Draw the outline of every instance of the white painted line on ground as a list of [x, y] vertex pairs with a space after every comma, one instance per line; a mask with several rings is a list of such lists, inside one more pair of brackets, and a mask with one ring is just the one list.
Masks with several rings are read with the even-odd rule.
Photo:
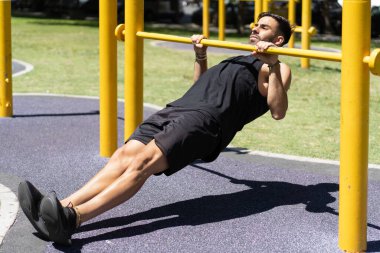
[[19, 64], [24, 66], [25, 68], [25, 70], [20, 71], [16, 73], [12, 74], [12, 77], [16, 77], [22, 75], [31, 71], [34, 69], [33, 65], [30, 64], [20, 60], [13, 59], [11, 60]]
[[[317, 163], [324, 164], [335, 165], [339, 166], [340, 162], [339, 161], [323, 159], [306, 157], [290, 155], [279, 154], [261, 151], [249, 151], [248, 153], [252, 155], [257, 155], [267, 157], [277, 158], [289, 160], [305, 162]], [[374, 164], [368, 164], [368, 168], [373, 169], [380, 169], [380, 165]]]
[[6, 233], [15, 221], [19, 207], [19, 203], [15, 194], [8, 188], [3, 185], [0, 184], [0, 245], [1, 245]]

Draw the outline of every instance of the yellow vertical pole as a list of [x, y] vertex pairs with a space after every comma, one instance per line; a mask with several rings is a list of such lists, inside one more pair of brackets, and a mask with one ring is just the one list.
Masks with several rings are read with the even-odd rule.
[[263, 4], [262, 9], [263, 12], [268, 12], [270, 8], [269, 9], [270, 1], [272, 0], [263, 0]]
[[99, 54], [100, 74], [100, 155], [106, 157], [110, 157], [117, 148], [117, 57], [117, 43], [114, 35], [114, 31], [117, 23], [117, 4], [116, 0], [100, 0], [99, 3]]
[[209, 12], [210, 4], [210, 0], [203, 0], [203, 7], [202, 19], [203, 35], [209, 38], [210, 34], [209, 29], [210, 17]]
[[11, 0], [7, 1], [0, 1], [0, 117], [11, 117], [13, 114], [13, 109], [12, 86], [12, 64], [11, 41]]
[[144, 1], [138, 0], [125, 0], [125, 81], [125, 90], [124, 94], [125, 102], [125, 117], [124, 134], [125, 140], [128, 139], [143, 118], [143, 38], [136, 37], [136, 32], [144, 30]]
[[218, 22], [219, 26], [218, 33], [219, 36], [218, 37], [219, 40], [224, 41], [225, 39], [225, 5], [224, 0], [219, 0], [218, 5]]
[[[289, 0], [288, 5], [288, 19], [291, 25], [295, 25], [296, 23], [296, 17], [295, 12], [296, 8], [295, 4], [295, 0]], [[289, 48], [294, 48], [295, 40], [295, 36], [294, 32], [289, 40], [288, 45]]]
[[254, 22], [257, 22], [258, 21], [258, 17], [261, 12], [263, 12], [263, 0], [255, 0], [254, 18]]
[[[310, 35], [308, 31], [311, 26], [311, 0], [302, 0], [302, 28], [301, 41], [301, 45], [302, 49], [309, 50], [310, 48]], [[310, 66], [310, 59], [306, 58], [301, 58], [301, 68], [309, 68]]]
[[[342, 58], [341, 79], [342, 83], [341, 100], [340, 166], [339, 214], [339, 247], [346, 252], [362, 252], [366, 250], [367, 228], [367, 212], [368, 156], [369, 112], [369, 69], [367, 64], [362, 62], [365, 55], [369, 55], [370, 49], [370, 29], [371, 25], [370, 14], [370, 0], [343, 0], [343, 6], [344, 6], [342, 18]], [[361, 31], [359, 36], [351, 31]]]

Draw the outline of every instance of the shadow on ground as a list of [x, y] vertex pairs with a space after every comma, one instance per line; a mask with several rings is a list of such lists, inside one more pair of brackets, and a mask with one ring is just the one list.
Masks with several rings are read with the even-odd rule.
[[[73, 239], [73, 244], [70, 248], [53, 245], [58, 249], [68, 252], [77, 252], [86, 244], [97, 241], [102, 241], [135, 236], [148, 233], [162, 229], [180, 226], [194, 226], [228, 220], [258, 214], [283, 205], [289, 205], [304, 204], [306, 211], [317, 213], [327, 212], [335, 215], [337, 212], [332, 208], [327, 205], [336, 201], [335, 197], [331, 196], [330, 192], [334, 192], [338, 191], [338, 184], [332, 183], [323, 183], [307, 186], [285, 182], [240, 180], [225, 175], [194, 164], [193, 167], [219, 176], [230, 180], [230, 183], [246, 185], [250, 189], [232, 193], [217, 195], [212, 195], [178, 202], [154, 208], [147, 211], [126, 216], [112, 218], [96, 222], [82, 226], [78, 232], [83, 232], [105, 228], [127, 226], [122, 228], [109, 232], [82, 239]], [[139, 224], [137, 223], [150, 220], [150, 223]]]

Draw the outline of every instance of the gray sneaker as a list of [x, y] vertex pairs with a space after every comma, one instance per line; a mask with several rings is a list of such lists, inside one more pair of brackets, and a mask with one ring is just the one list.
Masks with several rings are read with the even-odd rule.
[[28, 181], [24, 181], [19, 184], [18, 191], [18, 198], [21, 208], [28, 219], [33, 226], [37, 231], [41, 238], [45, 239], [49, 239], [49, 234], [44, 222], [41, 218], [41, 215], [39, 211], [41, 201], [44, 196], [41, 192], [37, 189]]
[[74, 232], [76, 228], [76, 214], [73, 208], [69, 207], [62, 207], [61, 203], [57, 198], [55, 192], [51, 192], [44, 197], [41, 202], [40, 208], [41, 216], [45, 223], [47, 229], [49, 233], [49, 239], [54, 242], [65, 245], [72, 245], [71, 237]]

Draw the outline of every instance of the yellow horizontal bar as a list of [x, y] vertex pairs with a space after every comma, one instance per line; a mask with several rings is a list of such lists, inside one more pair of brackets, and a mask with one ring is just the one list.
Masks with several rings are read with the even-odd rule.
[[[327, 52], [323, 51], [309, 50], [290, 48], [269, 48], [265, 53], [291, 56], [323, 60], [339, 62], [341, 61], [342, 57], [341, 53]], [[234, 42], [221, 41], [217, 40], [203, 39], [200, 43], [208, 46], [240, 50], [247, 51], [252, 51], [256, 50], [256, 46]], [[174, 42], [189, 44], [192, 44], [192, 40], [187, 37], [183, 37], [172, 35], [144, 32], [141, 31], [136, 33], [137, 36], [143, 38]]]
[[[317, 29], [313, 26], [311, 26], [308, 30], [308, 32], [309, 34], [314, 36], [317, 32]], [[303, 29], [302, 30], [302, 26], [296, 26], [294, 30], [294, 32], [301, 33], [302, 33]]]

